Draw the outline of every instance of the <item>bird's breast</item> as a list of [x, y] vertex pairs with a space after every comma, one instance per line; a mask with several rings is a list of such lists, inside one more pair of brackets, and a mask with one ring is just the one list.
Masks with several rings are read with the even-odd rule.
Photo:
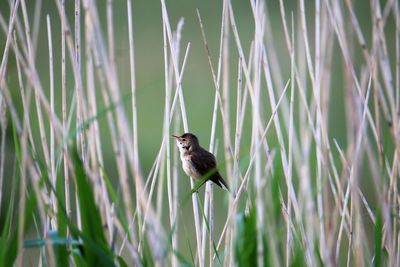
[[200, 177], [200, 175], [194, 167], [191, 161], [190, 155], [182, 153], [181, 156], [182, 166], [185, 173], [189, 176], [196, 179], [196, 178]]

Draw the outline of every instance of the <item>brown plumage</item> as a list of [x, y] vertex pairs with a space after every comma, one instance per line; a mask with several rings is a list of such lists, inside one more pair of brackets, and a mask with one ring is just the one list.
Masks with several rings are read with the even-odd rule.
[[200, 180], [204, 179], [205, 181], [210, 180], [225, 190], [229, 191], [229, 187], [220, 174], [217, 168], [216, 159], [214, 155], [206, 150], [200, 146], [198, 139], [194, 134], [190, 133], [185, 133], [181, 136], [177, 136], [173, 135], [176, 139], [180, 154], [183, 169], [187, 175], [195, 179], [196, 180]]

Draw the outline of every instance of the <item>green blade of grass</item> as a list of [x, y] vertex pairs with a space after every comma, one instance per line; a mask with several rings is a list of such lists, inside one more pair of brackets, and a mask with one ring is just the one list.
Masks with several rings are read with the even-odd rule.
[[283, 173], [280, 154], [279, 149], [277, 149], [277, 153], [274, 160], [274, 171], [271, 182], [271, 190], [274, 216], [276, 224], [278, 224], [281, 217], [280, 215], [281, 211], [280, 194], [280, 180], [283, 175]]
[[[14, 200], [13, 202], [14, 197], [11, 197], [10, 201], [11, 201], [7, 208], [6, 216], [3, 226], [2, 224], [2, 229], [0, 237], [0, 262], [7, 265], [4, 266], [12, 266], [13, 262], [14, 262], [16, 257], [17, 241], [16, 229], [11, 227], [11, 226], [16, 224], [12, 222], [12, 215], [14, 211]], [[15, 181], [12, 188], [12, 196], [14, 195], [15, 187]]]
[[383, 233], [382, 225], [382, 221], [381, 214], [379, 209], [378, 208], [376, 213], [375, 232], [375, 250], [374, 265], [375, 267], [379, 267], [382, 266], [382, 255], [381, 251], [382, 251], [381, 247], [382, 241], [382, 231]]
[[242, 213], [239, 214], [237, 218], [237, 236], [235, 242], [235, 256], [238, 266], [257, 266], [257, 239], [255, 238], [257, 234], [256, 223], [256, 213], [254, 209], [255, 208], [251, 208], [248, 216], [246, 216]]
[[[210, 234], [210, 228], [209, 221], [207, 217], [204, 212], [204, 209], [202, 205], [198, 195], [197, 194], [199, 205], [199, 207], [201, 212], [202, 218], [204, 221], [204, 222], [206, 225], [207, 232]], [[214, 239], [212, 243], [213, 247], [213, 252], [214, 252], [219, 263], [222, 267], [222, 264], [219, 253], [218, 253], [216, 245], [214, 241]]]
[[[57, 201], [57, 209], [58, 211], [56, 215], [57, 217], [58, 233], [57, 237], [64, 240], [70, 240], [66, 238], [67, 236], [67, 218], [61, 215], [61, 212], [65, 206], [64, 183], [63, 178], [59, 171], [57, 176], [56, 185], [56, 192], [58, 196]], [[69, 257], [68, 246], [73, 243], [55, 243], [55, 254], [58, 267], [59, 266], [65, 266], [65, 267], [69, 266]]]
[[129, 242], [130, 241], [132, 241], [131, 231], [129, 230], [129, 226], [128, 221], [125, 216], [125, 214], [121, 209], [119, 205], [120, 202], [109, 178], [107, 174], [102, 166], [100, 166], [100, 170], [103, 175], [107, 188], [110, 197], [112, 201], [115, 205], [116, 212], [119, 219], [124, 229], [127, 234]]
[[120, 267], [128, 267], [128, 265], [125, 261], [121, 256], [117, 256], [116, 258]]
[[296, 234], [297, 231], [296, 231], [293, 236], [293, 256], [291, 259], [290, 265], [288, 266], [295, 267], [300, 267], [307, 266], [304, 255], [305, 255], [305, 250], [301, 243], [301, 242]]
[[113, 254], [106, 241], [101, 220], [101, 216], [95, 201], [93, 190], [85, 171], [83, 164], [80, 160], [76, 146], [71, 150], [72, 154], [75, 173], [76, 184], [78, 197], [78, 202], [81, 214], [82, 232], [81, 238], [83, 239], [84, 245], [84, 256], [89, 266], [114, 266]]
[[[46, 171], [46, 168], [42, 161], [38, 160], [38, 162], [43, 174], [41, 178], [41, 182], [47, 185], [54, 194], [57, 200], [58, 204], [57, 218], [62, 222], [68, 224], [64, 227], [67, 227], [70, 229], [72, 237], [77, 240], [80, 238], [83, 242], [77, 245], [75, 244], [72, 245], [72, 253], [75, 265], [80, 266], [115, 266], [114, 260], [115, 256], [112, 252], [106, 241], [102, 226], [100, 214], [95, 203], [93, 191], [88, 178], [84, 169], [83, 163], [80, 160], [76, 146], [71, 150], [76, 181], [78, 197], [78, 204], [81, 211], [82, 231], [77, 228], [68, 217], [64, 204], [64, 198], [59, 193], [52, 185]], [[58, 183], [61, 188], [61, 182], [60, 180]]]

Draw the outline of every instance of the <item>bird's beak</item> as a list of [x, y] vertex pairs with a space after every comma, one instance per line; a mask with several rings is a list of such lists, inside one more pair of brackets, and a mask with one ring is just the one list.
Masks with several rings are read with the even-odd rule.
[[181, 137], [175, 135], [171, 135], [171, 137], [177, 138], [177, 139]]

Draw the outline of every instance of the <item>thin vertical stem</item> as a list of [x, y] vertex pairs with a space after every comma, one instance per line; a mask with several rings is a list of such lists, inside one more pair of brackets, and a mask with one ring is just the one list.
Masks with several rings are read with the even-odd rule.
[[3, 190], [4, 167], [6, 154], [5, 155], [6, 140], [7, 120], [7, 109], [5, 100], [1, 95], [0, 100], [0, 124], [1, 132], [0, 153], [0, 215], [1, 213], [2, 204]]
[[[179, 78], [179, 75], [177, 59], [177, 54], [172, 43], [172, 38], [171, 29], [166, 8], [165, 1], [161, 0], [163, 23], [165, 25], [168, 39], [169, 41], [169, 46], [171, 50], [171, 57], [173, 64], [173, 68], [178, 89], [179, 98], [182, 117], [184, 131], [189, 133], [189, 128], [188, 123], [182, 88]], [[201, 234], [199, 212], [197, 196], [197, 193], [192, 193], [192, 200], [194, 217], [196, 233], [197, 247], [199, 252], [202, 245]], [[194, 185], [193, 179], [191, 179], [191, 186], [193, 189]], [[200, 262], [200, 252], [199, 254], [199, 264]], [[201, 264], [200, 267], [204, 267]]]
[[[215, 88], [216, 92], [215, 92], [213, 112], [212, 118], [209, 151], [213, 153], [215, 149], [215, 140], [217, 120], [217, 116], [219, 95], [220, 81], [222, 61], [222, 56], [226, 48], [224, 44], [226, 36], [225, 30], [225, 24], [224, 26], [226, 15], [225, 16], [226, 8], [226, 4], [224, 4], [222, 16], [220, 39], [220, 44], [218, 66], [217, 76], [215, 76], [213, 66], [212, 68], [210, 53], [207, 42], [204, 29], [199, 10], [197, 12], [198, 17], [204, 43], [214, 81]], [[211, 181], [207, 181], [206, 185], [204, 201], [204, 211], [205, 217], [203, 218], [202, 233], [202, 239], [203, 241], [201, 251], [201, 259], [203, 266], [205, 263], [206, 241], [207, 225], [207, 220], [209, 227], [209, 244], [210, 264], [211, 267], [212, 263], [212, 257], [214, 240], [214, 236], [213, 229], [214, 231], [213, 197], [213, 185]], [[225, 111], [221, 109], [223, 114]]]
[[[141, 178], [141, 173], [139, 165], [138, 131], [137, 122], [137, 109], [136, 88], [135, 65], [134, 42], [133, 28], [132, 9], [132, 0], [127, 0], [128, 29], [129, 41], [129, 48], [130, 70], [131, 93], [132, 101], [132, 118], [133, 148], [133, 171], [136, 188], [140, 188]], [[142, 215], [142, 211], [139, 199], [140, 195], [137, 191], [136, 198], [136, 210], [138, 214], [138, 223], [140, 228], [140, 220]]]
[[[80, 45], [81, 47], [80, 40], [80, 0], [75, 0], [75, 15], [74, 20], [75, 22], [74, 27], [75, 31], [74, 46], [75, 50], [74, 60], [76, 63], [76, 72], [79, 76], [81, 72]], [[75, 90], [77, 98], [76, 123], [77, 128], [83, 123], [82, 112], [83, 108], [82, 97], [83, 99], [81, 84], [82, 86], [82, 81], [78, 81], [76, 76], [75, 79]], [[81, 155], [83, 163], [85, 162], [84, 151], [84, 135], [82, 130], [76, 135], [76, 139], [78, 150]], [[80, 214], [81, 214], [78, 203], [79, 203], [78, 198], [77, 192], [76, 191], [75, 198], [77, 217], [78, 226], [81, 230], [81, 218]]]
[[[55, 114], [54, 105], [54, 76], [53, 57], [52, 34], [50, 17], [48, 14], [46, 17], [48, 36], [49, 61], [49, 66], [50, 88], [50, 108], [52, 113]], [[54, 127], [50, 119], [50, 168], [51, 180], [55, 189], [56, 183], [55, 159], [55, 150], [54, 131]], [[53, 208], [55, 214], [57, 209], [57, 204], [54, 192], [52, 192], [51, 196]], [[52, 225], [53, 229], [56, 229], [57, 225], [56, 217], [52, 217]]]
[[[67, 135], [67, 105], [66, 68], [66, 39], [65, 41], [66, 35], [66, 30], [65, 25], [61, 22], [61, 91], [62, 97], [61, 95], [62, 101], [61, 99], [62, 105], [62, 119], [63, 139], [65, 139]], [[64, 178], [65, 201], [65, 205], [66, 211], [68, 218], [70, 218], [72, 212], [71, 208], [70, 191], [70, 179], [68, 169], [68, 161], [67, 163], [68, 157], [67, 147], [65, 144], [62, 149], [63, 158]], [[65, 12], [65, 0], [61, 0], [61, 4], [62, 14], [66, 13]]]
[[16, 0], [14, 4], [10, 13], [10, 20], [8, 28], [7, 36], [2, 58], [1, 64], [0, 67], [0, 86], [3, 82], [3, 78], [5, 77], [7, 64], [8, 55], [10, 46], [12, 39], [12, 34], [14, 27], [15, 20], [17, 16], [18, 8], [19, 4], [19, 0]]

